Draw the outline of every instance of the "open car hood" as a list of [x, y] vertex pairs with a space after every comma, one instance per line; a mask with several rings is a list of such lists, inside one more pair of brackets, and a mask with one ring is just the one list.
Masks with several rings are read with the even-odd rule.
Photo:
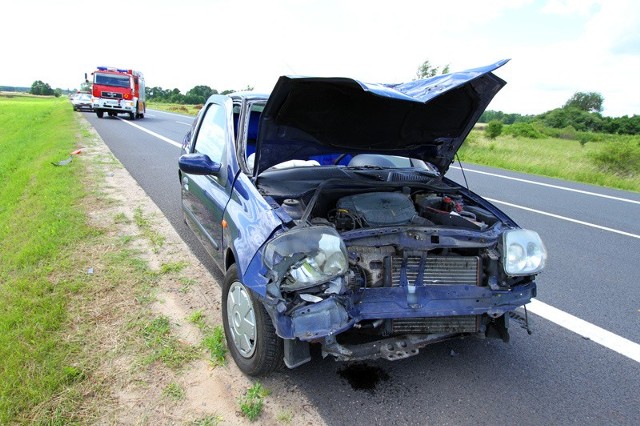
[[347, 78], [280, 77], [262, 113], [258, 137], [254, 173], [255, 175], [281, 162], [326, 154], [348, 153], [352, 154], [371, 153], [395, 155], [420, 159], [435, 165], [442, 174], [446, 172], [460, 146], [490, 102], [506, 82], [491, 73], [509, 60], [502, 60], [490, 65], [396, 85], [370, 84]]

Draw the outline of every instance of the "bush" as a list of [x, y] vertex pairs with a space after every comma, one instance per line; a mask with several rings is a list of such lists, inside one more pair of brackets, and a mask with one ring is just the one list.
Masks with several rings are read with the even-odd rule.
[[613, 173], [620, 175], [640, 175], [640, 140], [632, 140], [616, 142], [612, 142], [604, 144], [599, 151], [591, 155], [591, 157], [595, 164]]
[[505, 134], [509, 134], [515, 137], [523, 137], [527, 138], [538, 139], [545, 136], [539, 131], [530, 123], [519, 122], [512, 125], [506, 127]]
[[485, 130], [485, 132], [486, 136], [490, 139], [494, 139], [502, 133], [503, 125], [501, 121], [497, 120], [493, 120], [488, 123], [488, 124]]

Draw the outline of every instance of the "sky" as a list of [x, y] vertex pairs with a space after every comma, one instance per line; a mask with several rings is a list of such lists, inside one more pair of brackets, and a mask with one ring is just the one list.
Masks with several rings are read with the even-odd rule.
[[269, 93], [280, 75], [348, 77], [371, 83], [399, 83], [415, 79], [418, 67], [426, 60], [439, 67], [449, 65], [452, 72], [512, 59], [494, 73], [508, 82], [487, 109], [520, 114], [538, 114], [561, 106], [576, 92], [599, 92], [604, 98], [604, 115], [615, 117], [640, 113], [640, 1], [634, 0], [391, 0], [171, 0], [94, 1], [80, 0], [9, 0], [3, 4], [0, 31], [0, 85], [30, 87], [35, 80], [42, 80], [53, 88], [70, 89], [79, 88], [85, 73], [91, 73], [98, 65], [142, 70], [148, 87], [177, 88], [183, 93], [199, 84], [219, 90], [252, 88]]

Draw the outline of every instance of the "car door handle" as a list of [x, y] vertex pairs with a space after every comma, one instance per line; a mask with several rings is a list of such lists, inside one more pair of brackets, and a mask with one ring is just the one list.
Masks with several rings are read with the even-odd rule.
[[184, 176], [182, 179], [182, 185], [184, 189], [184, 190], [188, 191], [189, 189], [189, 181], [188, 177]]

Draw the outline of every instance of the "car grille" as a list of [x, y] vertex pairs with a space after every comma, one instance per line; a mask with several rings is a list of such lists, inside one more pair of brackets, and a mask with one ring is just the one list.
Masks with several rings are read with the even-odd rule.
[[[451, 285], [455, 284], [460, 285], [479, 285], [480, 279], [480, 259], [476, 256], [428, 256], [425, 260], [425, 265], [422, 280], [423, 285]], [[408, 282], [413, 285], [418, 278], [421, 258], [418, 256], [411, 256], [407, 258], [406, 273]], [[391, 270], [392, 286], [400, 286], [403, 258], [395, 256], [392, 259]]]
[[123, 97], [124, 96], [120, 93], [104, 91], [100, 93], [103, 98], [114, 99], [122, 99]]
[[426, 334], [449, 333], [473, 333], [479, 331], [479, 316], [470, 315], [468, 316], [452, 316], [428, 318], [415, 318], [395, 319], [391, 321], [392, 325], [392, 333], [397, 334]]

